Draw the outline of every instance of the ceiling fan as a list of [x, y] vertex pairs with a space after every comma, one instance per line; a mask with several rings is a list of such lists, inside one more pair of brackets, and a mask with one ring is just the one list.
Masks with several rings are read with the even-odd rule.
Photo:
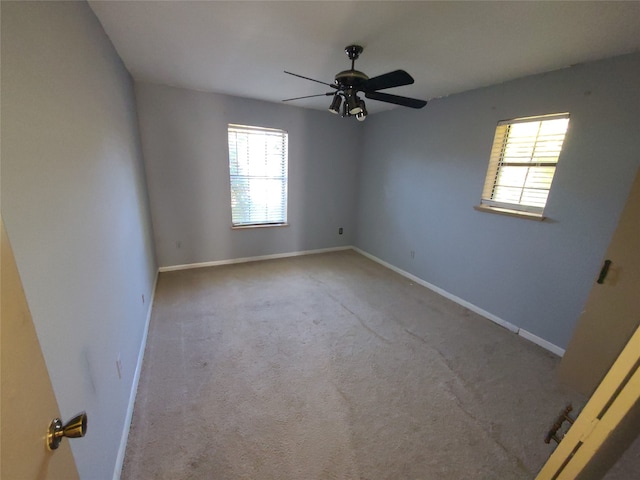
[[335, 76], [335, 82], [331, 84], [286, 71], [284, 73], [329, 86], [334, 90], [326, 93], [285, 99], [284, 102], [320, 96], [334, 96], [328, 111], [343, 117], [355, 116], [357, 120], [362, 121], [366, 120], [367, 112], [364, 100], [360, 99], [357, 93], [362, 92], [365, 98], [417, 109], [422, 108], [426, 105], [428, 101], [378, 92], [385, 89], [412, 84], [414, 80], [408, 73], [402, 70], [397, 70], [371, 78], [361, 72], [354, 69], [355, 61], [363, 51], [363, 47], [358, 45], [350, 45], [345, 48], [345, 52], [351, 61], [351, 69], [340, 72]]

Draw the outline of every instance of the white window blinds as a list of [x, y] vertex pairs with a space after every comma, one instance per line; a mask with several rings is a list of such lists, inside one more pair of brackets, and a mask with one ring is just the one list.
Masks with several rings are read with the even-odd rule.
[[565, 113], [536, 117], [530, 117], [500, 122], [497, 126], [482, 196], [481, 203], [488, 206], [529, 212], [541, 215], [545, 206], [569, 122], [569, 113]]
[[285, 224], [287, 220], [287, 207], [288, 135], [286, 131], [280, 130], [230, 124], [228, 128], [228, 138], [232, 218], [232, 226], [269, 225]]

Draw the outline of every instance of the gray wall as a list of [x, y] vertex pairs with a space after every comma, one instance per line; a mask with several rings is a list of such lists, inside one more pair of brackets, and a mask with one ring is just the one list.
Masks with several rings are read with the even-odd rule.
[[[2, 178], [2, 214], [14, 251], [39, 338], [63, 419], [86, 409], [89, 419], [87, 438], [70, 443], [82, 479], [103, 479], [112, 478], [156, 272], [144, 172], [138, 139], [133, 86], [130, 77], [88, 5], [83, 2], [1, 2], [2, 29]], [[116, 360], [119, 354], [122, 362], [122, 378], [117, 377]]]
[[[362, 126], [351, 119], [344, 119], [322, 112], [216, 94], [136, 82], [136, 95], [159, 266], [169, 266], [352, 245], [354, 238], [356, 169]], [[289, 133], [288, 227], [231, 230], [227, 129], [229, 123], [284, 129]], [[338, 235], [338, 227], [344, 227], [344, 235]]]
[[[423, 111], [400, 109], [373, 116], [367, 120], [361, 159], [356, 244], [364, 250], [564, 349], [599, 269], [640, 162], [640, 55], [636, 54], [578, 66], [431, 101]], [[547, 221], [539, 222], [475, 211], [472, 206], [479, 204], [496, 124], [501, 119], [569, 111], [572, 118], [546, 209]], [[415, 251], [415, 259], [410, 258], [410, 250]]]

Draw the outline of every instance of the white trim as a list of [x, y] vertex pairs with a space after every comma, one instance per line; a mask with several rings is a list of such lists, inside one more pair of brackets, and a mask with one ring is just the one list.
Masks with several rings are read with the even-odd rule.
[[531, 342], [561, 357], [565, 354], [565, 350], [547, 341], [492, 314], [471, 303], [464, 300], [424, 280], [389, 263], [382, 260], [375, 256], [356, 247], [352, 247], [355, 251], [370, 259], [423, 286], [486, 318]]
[[141, 373], [142, 366], [147, 340], [148, 333], [158, 278], [159, 270], [155, 273], [151, 298], [149, 299], [147, 316], [145, 322], [138, 358], [130, 393], [128, 406], [121, 438], [120, 444], [117, 455], [115, 467], [113, 475], [113, 480], [119, 480], [122, 472], [126, 450], [129, 432], [131, 425], [136, 397]]
[[178, 265], [162, 267], [159, 268], [159, 272], [164, 272], [189, 269], [216, 266], [257, 261], [291, 257], [324, 253], [352, 249], [355, 247], [349, 246], [342, 246], [338, 247], [334, 247], [321, 249], [275, 254], [266, 255], [231, 259], [215, 261]]
[[515, 118], [499, 121], [497, 125], [507, 125], [537, 121], [553, 120], [560, 119], [565, 119], [570, 118], [570, 113], [566, 112], [565, 113], [549, 114], [535, 116]]
[[518, 333], [518, 327], [470, 303], [414, 275], [378, 258], [373, 255], [358, 248], [353, 248], [359, 253], [409, 279], [435, 292], [444, 297], [449, 299], [486, 318], [515, 333]]
[[552, 343], [537, 336], [521, 328], [518, 332], [519, 335], [526, 339], [555, 354], [560, 357], [564, 357], [565, 350]]
[[160, 267], [159, 272], [163, 272], [187, 269], [231, 264], [298, 256], [331, 252], [352, 249], [362, 255], [419, 284], [488, 319], [514, 333], [561, 357], [565, 354], [565, 350], [558, 346], [531, 333], [449, 292], [395, 266], [359, 248], [352, 246], [344, 246], [321, 249], [259, 256], [180, 265]]

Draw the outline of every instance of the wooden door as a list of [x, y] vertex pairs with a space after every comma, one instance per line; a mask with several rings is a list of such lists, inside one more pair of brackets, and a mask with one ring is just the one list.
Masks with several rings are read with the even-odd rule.
[[80, 478], [67, 439], [63, 439], [59, 448], [53, 452], [47, 449], [45, 441], [49, 424], [53, 418], [59, 417], [58, 407], [24, 293], [12, 250], [2, 221], [1, 234], [1, 273], [0, 320], [1, 350], [0, 359], [1, 381], [1, 404], [0, 479], [38, 480], [49, 479], [71, 480]]
[[622, 351], [577, 418], [541, 470], [535, 480], [555, 480], [600, 479], [621, 455], [638, 433], [632, 412], [637, 411], [640, 400], [640, 327], [635, 332]]
[[608, 274], [602, 284], [594, 283], [594, 285], [559, 368], [559, 379], [585, 395], [590, 396], [608, 371], [633, 333], [640, 324], [640, 173], [638, 173], [608, 250], [604, 259], [612, 262]]

